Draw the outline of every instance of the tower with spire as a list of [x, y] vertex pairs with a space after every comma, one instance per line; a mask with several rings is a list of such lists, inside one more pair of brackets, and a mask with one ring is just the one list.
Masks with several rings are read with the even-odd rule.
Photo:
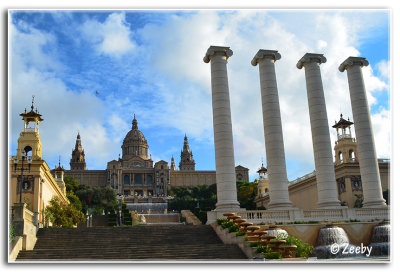
[[181, 171], [188, 170], [194, 171], [195, 169], [195, 161], [193, 160], [193, 156], [191, 151], [190, 150], [188, 140], [186, 135], [185, 133], [183, 149], [181, 152], [181, 160], [179, 164], [179, 168]]
[[86, 170], [85, 154], [83, 148], [82, 149], [81, 138], [79, 132], [78, 133], [76, 141], [75, 148], [72, 152], [72, 157], [70, 161], [70, 169], [73, 170]]
[[170, 167], [171, 171], [176, 171], [176, 167], [173, 155], [172, 154], [171, 162], [171, 166]]

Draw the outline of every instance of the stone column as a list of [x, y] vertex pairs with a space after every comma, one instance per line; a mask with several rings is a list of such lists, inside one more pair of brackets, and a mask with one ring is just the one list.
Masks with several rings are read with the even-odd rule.
[[229, 210], [236, 210], [240, 208], [239, 202], [237, 200], [236, 181], [234, 159], [233, 137], [232, 130], [231, 116], [227, 68], [227, 59], [234, 54], [228, 47], [210, 46], [203, 60], [206, 64], [211, 61], [211, 74], [212, 96], [213, 119], [215, 154], [216, 170], [217, 200], [216, 211]]
[[284, 209], [291, 208], [293, 203], [289, 200], [288, 185], [284, 148], [280, 109], [274, 63], [282, 57], [277, 51], [269, 50], [259, 50], [251, 62], [254, 67], [259, 63], [260, 82], [262, 103], [264, 130], [266, 154], [267, 160], [270, 195], [270, 201], [267, 208], [274, 209]]
[[347, 71], [350, 95], [355, 131], [357, 139], [357, 143], [358, 157], [360, 168], [363, 192], [364, 198], [363, 207], [373, 208], [386, 206], [386, 203], [383, 197], [380, 177], [374, 141], [368, 102], [361, 67], [370, 65], [365, 58], [357, 57], [349, 57], [338, 67], [341, 72]]
[[328, 122], [323, 88], [319, 64], [326, 62], [326, 58], [321, 54], [316, 54], [306, 53], [299, 61], [296, 68], [300, 69], [305, 68], [306, 81], [308, 102], [312, 136], [314, 157], [316, 173], [318, 197], [318, 208], [331, 208], [340, 207], [340, 203], [338, 199], [338, 195], [335, 175]]

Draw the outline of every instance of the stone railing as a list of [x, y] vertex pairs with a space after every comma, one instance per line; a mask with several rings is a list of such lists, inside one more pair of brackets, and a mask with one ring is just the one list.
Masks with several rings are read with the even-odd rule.
[[207, 224], [210, 224], [214, 222], [219, 218], [224, 218], [223, 213], [231, 212], [235, 213], [243, 219], [245, 219], [249, 222], [256, 223], [280, 222], [287, 223], [298, 221], [348, 221], [357, 219], [358, 220], [389, 220], [390, 215], [390, 211], [389, 207], [383, 208], [364, 208], [358, 209], [343, 207], [333, 209], [313, 209], [303, 210], [299, 209], [277, 210], [256, 210], [216, 211], [211, 211], [207, 212]]
[[186, 219], [186, 223], [194, 225], [202, 225], [201, 221], [189, 210], [182, 210], [180, 215]]
[[238, 210], [237, 215], [244, 219], [248, 220], [250, 222], [275, 222], [290, 221], [290, 211], [288, 210], [278, 210], [276, 211], [239, 211]]

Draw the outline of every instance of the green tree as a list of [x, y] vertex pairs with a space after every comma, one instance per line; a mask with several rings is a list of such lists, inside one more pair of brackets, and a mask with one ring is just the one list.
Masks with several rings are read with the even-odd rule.
[[71, 177], [65, 177], [64, 180], [64, 182], [66, 186], [66, 190], [67, 192], [72, 191], [74, 193], [76, 193], [80, 187], [82, 187], [78, 181], [75, 178]]
[[237, 198], [239, 202], [241, 207], [250, 210], [254, 210], [256, 209], [256, 205], [254, 201], [257, 195], [257, 183], [255, 182], [238, 181], [237, 184]]
[[55, 196], [50, 200], [48, 207], [46, 207], [45, 212], [46, 216], [52, 224], [56, 227], [68, 227], [70, 228], [75, 226], [79, 223], [85, 221], [84, 215], [79, 209], [78, 211], [72, 203], [68, 204], [61, 201], [59, 197]]

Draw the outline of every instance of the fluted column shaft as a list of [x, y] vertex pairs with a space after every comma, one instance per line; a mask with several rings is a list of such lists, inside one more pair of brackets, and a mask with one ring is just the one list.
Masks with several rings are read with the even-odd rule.
[[313, 149], [316, 173], [318, 197], [318, 208], [327, 208], [340, 207], [340, 203], [338, 199], [338, 195], [332, 154], [328, 120], [320, 69], [320, 64], [326, 62], [326, 58], [321, 54], [313, 54], [307, 53], [301, 58], [297, 64], [297, 68], [301, 69], [303, 67], [305, 68], [305, 72], [309, 110], [313, 145]]
[[357, 146], [363, 192], [364, 197], [363, 206], [371, 208], [386, 206], [382, 193], [381, 181], [379, 171], [372, 128], [368, 102], [361, 67], [370, 65], [365, 58], [357, 57], [349, 57], [339, 66], [339, 70], [343, 72], [347, 70], [348, 81], [354, 122], [355, 131], [357, 139]]
[[265, 145], [268, 171], [269, 191], [270, 201], [268, 205], [268, 209], [282, 209], [291, 208], [292, 204], [289, 199], [288, 186], [284, 148], [281, 117], [275, 70], [274, 62], [282, 57], [277, 51], [269, 50], [259, 50], [251, 62], [253, 66], [259, 65], [260, 82], [264, 129]]
[[227, 69], [227, 59], [234, 54], [228, 47], [210, 46], [203, 60], [207, 63], [211, 61], [211, 74], [212, 96], [213, 119], [215, 154], [216, 170], [217, 198], [216, 210], [220, 211], [225, 210], [232, 210], [241, 208], [237, 200], [236, 181], [234, 155], [232, 127]]

